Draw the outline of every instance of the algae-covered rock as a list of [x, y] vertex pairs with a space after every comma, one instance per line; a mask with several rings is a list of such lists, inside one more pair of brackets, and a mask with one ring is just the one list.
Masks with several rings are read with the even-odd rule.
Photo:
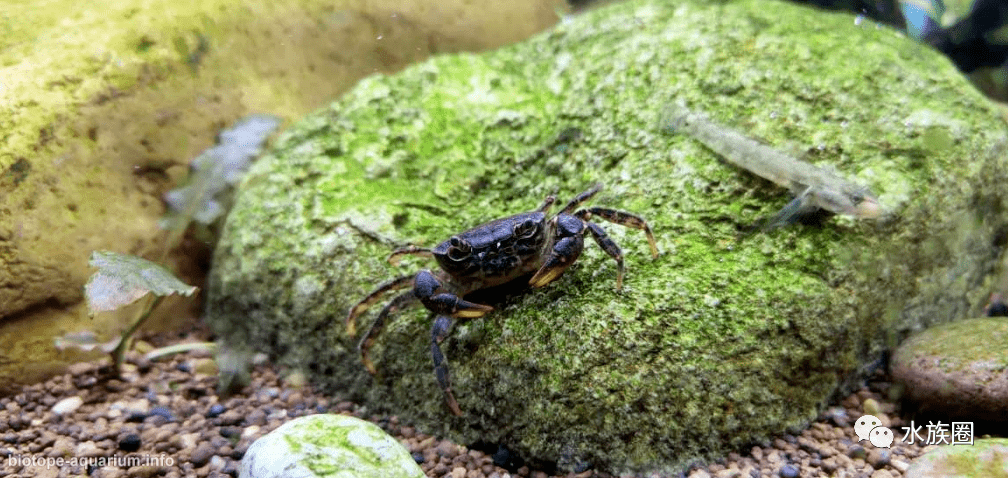
[[242, 478], [318, 477], [341, 478], [422, 478], [424, 474], [405, 448], [375, 424], [350, 416], [327, 414], [319, 414], [294, 419], [254, 442], [242, 458], [240, 474]]
[[950, 446], [941, 446], [917, 458], [906, 472], [906, 476], [925, 478], [1003, 478], [1008, 477], [1008, 439], [1002, 438], [976, 439], [973, 443]]
[[893, 380], [905, 386], [905, 400], [918, 405], [918, 414], [969, 420], [986, 425], [1008, 422], [1008, 352], [1008, 321], [1001, 317], [981, 317], [936, 326], [913, 336], [900, 345], [893, 354], [891, 365]]
[[[984, 282], [1004, 238], [1005, 128], [985, 99], [942, 58], [891, 30], [790, 4], [754, 0], [728, 3], [628, 1], [582, 15], [534, 39], [490, 54], [441, 56], [393, 76], [369, 77], [333, 106], [299, 122], [248, 175], [218, 247], [209, 288], [209, 319], [225, 341], [275, 354], [281, 363], [306, 369], [331, 392], [462, 442], [500, 443], [529, 460], [556, 462], [562, 470], [590, 465], [615, 472], [675, 472], [694, 459], [706, 459], [805, 425], [827, 404], [878, 362], [880, 352], [913, 330], [979, 313], [987, 294]], [[551, 192], [566, 200], [597, 182], [605, 186], [593, 204], [635, 212], [649, 221], [662, 254], [652, 261], [643, 233], [602, 223], [625, 253], [627, 272], [622, 292], [614, 291], [616, 266], [589, 240], [581, 260], [550, 286], [504, 299], [492, 313], [459, 326], [443, 344], [463, 417], [452, 417], [432, 373], [429, 316], [419, 307], [396, 313], [371, 351], [379, 374], [368, 376], [343, 325], [349, 307], [381, 282], [434, 265], [419, 257], [394, 266], [384, 261], [391, 249], [407, 244], [430, 246], [481, 222], [534, 208]], [[789, 201], [788, 192], [724, 162], [689, 136], [668, 134], [661, 115], [669, 101], [680, 101], [779, 149], [825, 164], [869, 187], [890, 212], [880, 220], [829, 219], [821, 224], [745, 234]], [[360, 318], [365, 328], [382, 303]]]

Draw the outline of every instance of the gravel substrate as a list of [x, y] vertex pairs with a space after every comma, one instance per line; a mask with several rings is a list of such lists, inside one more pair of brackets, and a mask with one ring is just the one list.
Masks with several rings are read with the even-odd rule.
[[[267, 364], [255, 367], [251, 385], [240, 395], [220, 400], [216, 394], [213, 361], [206, 355], [188, 354], [152, 363], [131, 352], [121, 379], [103, 379], [100, 362], [73, 365], [69, 373], [27, 388], [12, 397], [0, 398], [0, 476], [180, 477], [185, 476], [212, 477], [237, 476], [238, 464], [251, 442], [292, 418], [315, 413], [345, 413], [372, 421], [403, 442], [429, 477], [444, 478], [512, 477], [547, 478], [548, 472], [516, 465], [504, 450], [478, 451], [420, 432], [394, 416], [360, 416], [360, 408], [352, 402], [334, 402], [309, 390], [300, 374], [281, 375]], [[886, 400], [888, 384], [882, 376], [829, 411], [801, 435], [786, 435], [762, 446], [729, 455], [725, 461], [697, 466], [686, 475], [693, 478], [804, 477], [830, 476], [856, 478], [902, 477], [910, 461], [929, 448], [900, 442], [903, 432], [898, 405]], [[896, 440], [890, 450], [878, 449], [867, 442], [857, 443], [852, 424], [868, 409], [893, 430]], [[590, 470], [565, 477], [612, 477], [606, 473]]]

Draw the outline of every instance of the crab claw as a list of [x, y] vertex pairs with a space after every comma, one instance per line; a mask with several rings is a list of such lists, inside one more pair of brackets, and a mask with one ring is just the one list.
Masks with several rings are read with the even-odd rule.
[[580, 235], [575, 235], [570, 237], [566, 237], [558, 241], [555, 245], [551, 254], [545, 262], [530, 280], [529, 285], [533, 287], [542, 287], [552, 282], [564, 273], [566, 269], [572, 265], [580, 255], [583, 249], [583, 240]]

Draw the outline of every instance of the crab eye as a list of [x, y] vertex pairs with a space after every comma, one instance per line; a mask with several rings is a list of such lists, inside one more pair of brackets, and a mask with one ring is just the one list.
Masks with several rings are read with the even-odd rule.
[[523, 222], [515, 225], [513, 231], [516, 238], [521, 239], [527, 239], [533, 237], [539, 229], [537, 223], [530, 219], [528, 219]]
[[471, 254], [471, 246], [466, 242], [456, 236], [452, 236], [449, 241], [450, 244], [447, 251], [447, 255], [450, 260], [458, 262], [467, 259]]

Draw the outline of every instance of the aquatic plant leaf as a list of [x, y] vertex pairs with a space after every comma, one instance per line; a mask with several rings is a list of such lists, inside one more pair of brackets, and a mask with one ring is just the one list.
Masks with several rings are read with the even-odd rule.
[[159, 297], [173, 294], [192, 295], [198, 288], [184, 283], [163, 267], [153, 262], [141, 258], [108, 251], [94, 251], [89, 264], [100, 270], [92, 275], [85, 287], [85, 295], [91, 313], [114, 310], [134, 302], [151, 292]]
[[164, 197], [171, 211], [161, 223], [161, 228], [178, 231], [186, 229], [192, 220], [202, 224], [210, 224], [226, 213], [226, 209], [217, 198], [238, 182], [248, 168], [252, 159], [260, 153], [261, 147], [270, 134], [280, 125], [280, 118], [269, 115], [251, 115], [244, 118], [228, 129], [222, 130], [218, 136], [218, 144], [204, 151], [192, 161], [190, 179], [187, 185], [168, 192]]

